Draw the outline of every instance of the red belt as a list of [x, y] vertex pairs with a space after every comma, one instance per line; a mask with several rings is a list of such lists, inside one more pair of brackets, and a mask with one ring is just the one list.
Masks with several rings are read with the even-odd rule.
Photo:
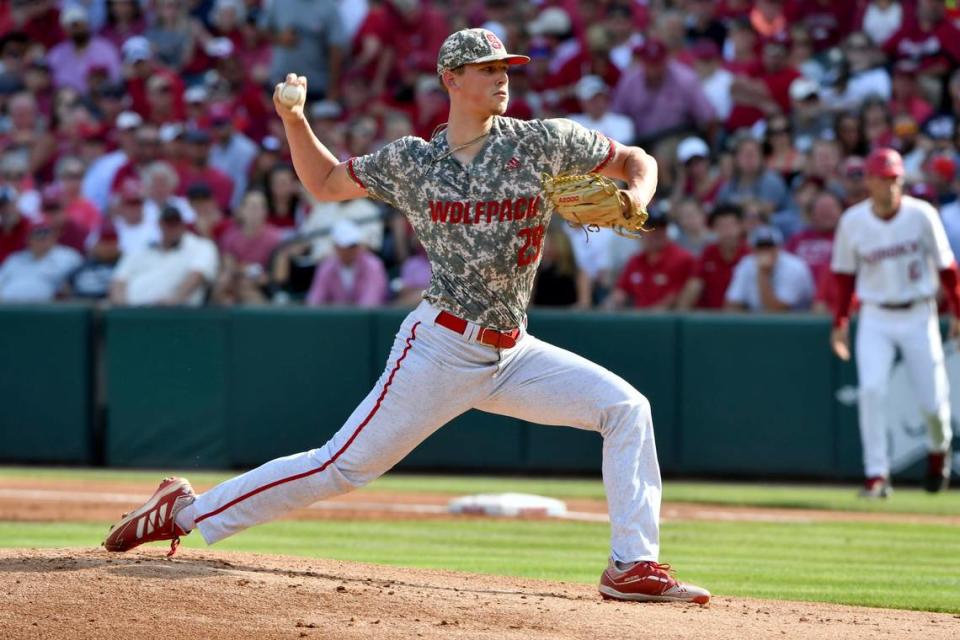
[[[498, 348], [511, 348], [515, 346], [520, 333], [520, 329], [516, 328], [508, 332], [502, 332], [491, 329], [481, 327], [474, 338], [477, 342]], [[445, 311], [441, 311], [435, 319], [435, 323], [458, 333], [462, 335], [466, 333], [469, 322]]]

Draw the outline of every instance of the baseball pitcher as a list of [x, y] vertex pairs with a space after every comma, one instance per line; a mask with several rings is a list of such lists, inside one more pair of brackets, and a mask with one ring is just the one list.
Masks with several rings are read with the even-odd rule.
[[[483, 29], [465, 29], [450, 35], [442, 45], [436, 70], [451, 99], [447, 126], [429, 141], [406, 136], [371, 154], [340, 162], [314, 136], [304, 116], [302, 99], [291, 107], [280, 101], [280, 84], [273, 95], [276, 109], [283, 121], [299, 178], [318, 201], [341, 201], [367, 196], [387, 202], [408, 216], [430, 258], [434, 276], [421, 304], [402, 322], [381, 378], [338, 432], [320, 448], [272, 461], [196, 496], [184, 478], [168, 478], [146, 504], [113, 526], [103, 545], [111, 551], [125, 551], [146, 542], [172, 539], [171, 554], [181, 537], [196, 528], [209, 544], [312, 503], [362, 487], [388, 470], [443, 424], [472, 408], [548, 425], [567, 425], [599, 432], [603, 439], [603, 474], [611, 522], [612, 551], [598, 588], [606, 599], [707, 603], [711, 594], [702, 588], [678, 582], [658, 560], [661, 484], [649, 401], [626, 381], [586, 359], [541, 341], [527, 332], [525, 312], [551, 214], [569, 205], [570, 219], [590, 225], [588, 200], [609, 215], [612, 201], [617, 224], [635, 230], [641, 227], [657, 181], [656, 161], [639, 148], [626, 147], [566, 119], [522, 121], [503, 117], [509, 98], [508, 67], [529, 62], [526, 56], [509, 54], [495, 34]], [[592, 173], [625, 181], [629, 188], [604, 195], [609, 184], [594, 177], [561, 181], [555, 178]], [[286, 84], [306, 85], [306, 78], [289, 75]]]
[[949, 333], [952, 339], [960, 335], [960, 301], [956, 264], [937, 210], [929, 203], [903, 194], [903, 160], [894, 149], [879, 148], [872, 152], [866, 162], [868, 199], [851, 207], [843, 214], [836, 233], [831, 266], [839, 294], [831, 340], [835, 353], [844, 360], [849, 359], [848, 315], [854, 287], [862, 303], [856, 341], [856, 356], [859, 385], [859, 419], [866, 481], [860, 496], [876, 498], [889, 496], [891, 491], [884, 405], [887, 386], [897, 350], [901, 354], [926, 418], [929, 433], [926, 489], [932, 493], [946, 488], [950, 477], [951, 422], [948, 385], [935, 296], [941, 285], [952, 313]]

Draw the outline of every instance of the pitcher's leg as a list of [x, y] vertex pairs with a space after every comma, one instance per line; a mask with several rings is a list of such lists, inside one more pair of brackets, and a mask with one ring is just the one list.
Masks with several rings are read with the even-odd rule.
[[895, 350], [892, 340], [885, 332], [886, 328], [875, 319], [868, 316], [866, 309], [858, 326], [855, 346], [859, 389], [859, 419], [865, 475], [868, 478], [889, 476], [889, 463], [886, 413], [886, 396], [890, 374], [895, 355]]
[[621, 562], [656, 560], [659, 553], [659, 514], [661, 498], [661, 483], [650, 408], [648, 400], [622, 378], [582, 357], [527, 335], [515, 350], [507, 351], [494, 393], [475, 407], [488, 412], [511, 416], [540, 424], [570, 426], [599, 432], [603, 438], [602, 474], [610, 513], [612, 558]]
[[348, 492], [370, 482], [391, 468], [434, 431], [470, 406], [471, 399], [443, 387], [456, 382], [437, 375], [435, 336], [428, 334], [439, 330], [412, 321], [401, 328], [386, 368], [378, 383], [335, 435], [320, 448], [271, 461], [258, 468], [221, 484], [199, 496], [186, 517], [192, 516], [204, 539], [212, 543], [254, 525], [272, 520], [294, 509], [307, 506], [319, 500]]

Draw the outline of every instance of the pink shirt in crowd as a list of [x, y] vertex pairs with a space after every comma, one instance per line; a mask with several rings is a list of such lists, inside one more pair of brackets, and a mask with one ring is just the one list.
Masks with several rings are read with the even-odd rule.
[[[368, 250], [362, 248], [350, 272], [342, 273], [343, 267], [336, 255], [329, 256], [318, 265], [306, 302], [312, 306], [331, 304], [340, 304], [370, 307], [381, 305], [386, 301], [388, 287], [386, 271], [380, 259]], [[348, 287], [345, 281], [352, 281], [352, 285]]]
[[253, 236], [247, 236], [239, 225], [231, 224], [224, 232], [219, 241], [220, 249], [224, 254], [229, 255], [242, 264], [250, 264], [257, 263], [267, 269], [273, 251], [281, 241], [281, 232], [271, 225], [265, 225]]
[[98, 67], [105, 69], [111, 81], [115, 82], [121, 79], [122, 64], [116, 47], [108, 40], [98, 37], [93, 37], [84, 51], [78, 51], [72, 42], [68, 40], [60, 43], [49, 52], [47, 59], [53, 74], [54, 87], [70, 87], [84, 94], [87, 90], [87, 75], [93, 69]]

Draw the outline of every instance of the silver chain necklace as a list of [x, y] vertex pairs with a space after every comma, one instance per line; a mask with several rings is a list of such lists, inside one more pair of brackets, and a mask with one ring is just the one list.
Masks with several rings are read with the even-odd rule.
[[460, 150], [472, 145], [486, 137], [491, 133], [488, 131], [467, 142], [452, 148], [434, 159], [434, 162], [441, 160]]

